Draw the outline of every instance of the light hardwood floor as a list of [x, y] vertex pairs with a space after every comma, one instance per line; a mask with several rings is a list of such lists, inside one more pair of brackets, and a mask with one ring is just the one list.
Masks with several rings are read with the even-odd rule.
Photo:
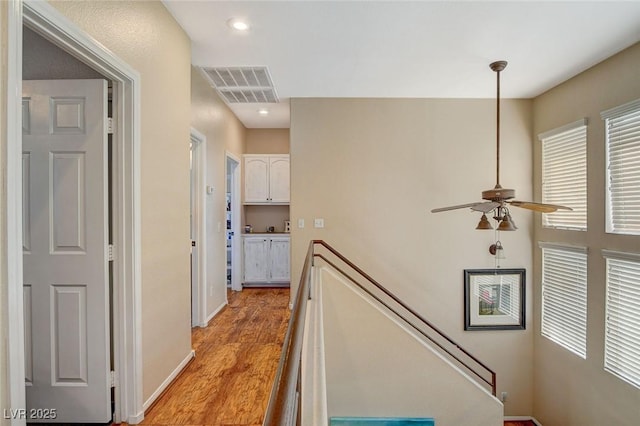
[[145, 414], [143, 425], [197, 425], [220, 426], [261, 425], [278, 363], [289, 316], [289, 289], [269, 289], [254, 288], [236, 292], [229, 292], [229, 304], [210, 323], [207, 328], [194, 328], [192, 334], [192, 346], [196, 351], [196, 357], [149, 410]]

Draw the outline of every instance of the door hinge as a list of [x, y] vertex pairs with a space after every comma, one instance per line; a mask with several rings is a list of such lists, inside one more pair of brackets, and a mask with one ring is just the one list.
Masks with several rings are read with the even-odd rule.
[[113, 244], [109, 244], [108, 247], [108, 254], [107, 252], [108, 261], [110, 261], [110, 262], [115, 260], [115, 251], [114, 246]]
[[112, 117], [108, 117], [107, 120], [107, 133], [109, 134], [113, 134], [114, 132], [114, 120]]
[[115, 371], [110, 371], [110, 386], [111, 388], [115, 388], [116, 386], [116, 375]]

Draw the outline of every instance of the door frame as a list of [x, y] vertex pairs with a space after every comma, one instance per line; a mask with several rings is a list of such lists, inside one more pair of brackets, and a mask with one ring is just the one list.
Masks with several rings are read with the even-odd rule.
[[[237, 163], [232, 175], [232, 180], [231, 184], [232, 188], [231, 194], [232, 216], [231, 231], [233, 232], [232, 243], [232, 262], [231, 266], [232, 270], [231, 289], [235, 291], [242, 291], [242, 274], [241, 235], [240, 231], [241, 221], [241, 181], [240, 177], [241, 167], [241, 163], [240, 159], [229, 151], [225, 151], [225, 180], [229, 174], [227, 168], [228, 161], [229, 159]], [[224, 281], [226, 284], [226, 276]]]
[[[26, 25], [47, 39], [112, 80], [114, 115], [117, 119], [114, 133], [113, 190], [114, 286], [112, 313], [113, 317], [115, 388], [115, 422], [139, 423], [144, 417], [142, 396], [141, 282], [140, 153], [140, 74], [79, 28], [47, 2], [16, 0], [8, 3], [7, 30], [8, 71], [7, 76], [7, 195], [6, 213], [8, 300], [8, 362], [9, 396], [12, 409], [25, 408], [23, 292], [22, 235], [22, 173], [20, 160], [22, 151], [21, 87], [22, 71], [22, 25]], [[24, 425], [25, 419], [12, 419], [11, 425]]]
[[206, 136], [194, 128], [191, 128], [190, 137], [192, 156], [192, 172], [195, 178], [191, 190], [195, 198], [192, 202], [193, 209], [191, 213], [197, 243], [195, 249], [197, 258], [196, 283], [192, 282], [192, 326], [206, 327], [207, 323], [206, 319], [207, 305], [207, 249], [206, 238], [207, 234], [206, 219], [206, 181], [207, 169]]

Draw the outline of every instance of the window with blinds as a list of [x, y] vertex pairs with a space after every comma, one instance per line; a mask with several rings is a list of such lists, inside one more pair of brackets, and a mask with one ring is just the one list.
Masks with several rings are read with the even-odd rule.
[[606, 281], [605, 351], [604, 369], [608, 371], [640, 389], [640, 254], [621, 253], [603, 250], [603, 254], [606, 259], [607, 270]]
[[602, 112], [601, 116], [605, 121], [606, 141], [607, 171], [608, 182], [607, 189], [608, 196], [607, 205], [607, 232], [611, 233], [640, 235], [640, 99], [633, 102]]
[[556, 129], [543, 133], [538, 136], [542, 143], [542, 203], [556, 204], [571, 207], [572, 211], [562, 210], [542, 215], [543, 226], [553, 228], [579, 230], [587, 230], [587, 171], [586, 138], [587, 120], [583, 119]]
[[579, 356], [586, 359], [586, 328], [587, 306], [587, 248], [562, 246], [548, 243], [539, 243], [542, 250], [542, 294], [541, 331], [542, 335]]

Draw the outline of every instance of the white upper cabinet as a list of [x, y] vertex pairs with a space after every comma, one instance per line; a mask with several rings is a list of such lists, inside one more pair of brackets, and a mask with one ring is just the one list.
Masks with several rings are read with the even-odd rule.
[[244, 155], [244, 175], [245, 179], [244, 186], [244, 204], [288, 204], [290, 200], [290, 162], [289, 155], [283, 154], [276, 155]]
[[244, 199], [245, 203], [256, 202], [263, 203], [268, 202], [270, 193], [269, 188], [269, 157], [244, 156], [244, 168], [245, 184]]
[[276, 203], [290, 203], [290, 160], [288, 154], [287, 156], [275, 157], [271, 157], [269, 160], [269, 177], [270, 201]]

